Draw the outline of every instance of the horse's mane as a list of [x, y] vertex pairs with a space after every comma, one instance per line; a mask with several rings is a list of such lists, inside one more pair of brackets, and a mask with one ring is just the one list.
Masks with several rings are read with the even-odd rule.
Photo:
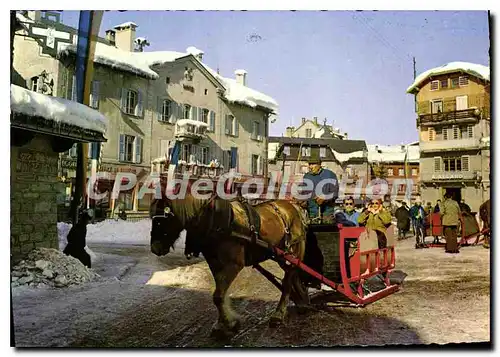
[[200, 211], [205, 203], [209, 200], [207, 199], [200, 199], [196, 198], [192, 195], [190, 193], [186, 193], [185, 198], [169, 199], [171, 209], [174, 214], [179, 220], [183, 227], [193, 218], [200, 213]]

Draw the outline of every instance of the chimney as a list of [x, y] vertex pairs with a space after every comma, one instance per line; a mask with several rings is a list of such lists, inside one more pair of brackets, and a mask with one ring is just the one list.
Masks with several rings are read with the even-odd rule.
[[287, 127], [286, 130], [286, 132], [285, 136], [288, 137], [292, 137], [294, 131], [294, 127]]
[[243, 70], [244, 69], [239, 69], [234, 72], [236, 76], [236, 82], [244, 86], [246, 86], [247, 71]]
[[41, 11], [37, 10], [38, 11], [29, 11], [28, 10], [26, 18], [27, 17], [35, 22], [40, 22], [41, 18]]
[[348, 134], [346, 131], [344, 134], [345, 139], [348, 139]]
[[314, 117], [313, 119], [315, 124], [317, 125], [318, 123], [318, 117]]
[[201, 50], [196, 48], [196, 47], [191, 46], [186, 49], [186, 52], [192, 55], [196, 58], [201, 62], [203, 58], [204, 52]]
[[302, 119], [302, 124], [305, 124], [306, 120], [306, 119], [304, 116]]
[[110, 29], [105, 32], [106, 36], [106, 40], [108, 40], [110, 44], [114, 46], [115, 44], [115, 36], [116, 34], [114, 30]]
[[134, 44], [136, 29], [138, 27], [135, 23], [131, 22], [127, 22], [122, 24], [121, 24], [114, 27], [115, 31], [116, 31], [115, 35], [115, 39], [116, 47], [122, 50], [129, 52], [134, 52]]

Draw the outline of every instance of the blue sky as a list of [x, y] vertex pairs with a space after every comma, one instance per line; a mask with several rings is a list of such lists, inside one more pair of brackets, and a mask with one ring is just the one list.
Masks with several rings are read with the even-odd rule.
[[[151, 44], [146, 51], [165, 50], [185, 51], [190, 45], [204, 50], [204, 62], [227, 77], [234, 77], [234, 70], [242, 68], [248, 71], [248, 85], [275, 98], [280, 106], [279, 120], [270, 127], [270, 135], [281, 135], [287, 126], [299, 124], [301, 117], [317, 117], [347, 132], [350, 139], [364, 139], [369, 144], [396, 144], [417, 140], [413, 96], [406, 94], [406, 88], [413, 82], [413, 69], [412, 56], [416, 57], [417, 74], [431, 68], [453, 61], [464, 61], [488, 65], [489, 34], [487, 11], [379, 11], [375, 12], [331, 11], [250, 11], [246, 12], [216, 11], [128, 11], [104, 13], [101, 32], [123, 22], [132, 21], [138, 25], [137, 36], [147, 37]], [[64, 11], [62, 21], [76, 27], [78, 23], [78, 11]]]

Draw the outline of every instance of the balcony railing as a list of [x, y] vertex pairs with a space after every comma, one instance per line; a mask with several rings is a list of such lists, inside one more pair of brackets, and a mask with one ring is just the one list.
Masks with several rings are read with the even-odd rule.
[[454, 111], [447, 111], [439, 113], [423, 114], [419, 115], [417, 119], [417, 125], [427, 125], [439, 123], [453, 123], [459, 121], [465, 121], [468, 119], [476, 121], [480, 115], [480, 111], [474, 107], [470, 109]]
[[478, 148], [480, 143], [479, 142], [479, 138], [462, 138], [464, 139], [446, 140], [430, 141], [426, 141], [420, 142], [420, 152], [429, 151], [455, 150], [464, 149], [469, 149]]
[[481, 174], [477, 171], [449, 171], [431, 172], [427, 172], [421, 171], [421, 181], [428, 182], [451, 181], [474, 180], [478, 179]]
[[180, 140], [184, 140], [189, 139], [199, 140], [203, 139], [206, 135], [206, 131], [208, 127], [206, 123], [189, 119], [181, 119], [176, 122], [175, 131], [175, 135], [176, 139]]

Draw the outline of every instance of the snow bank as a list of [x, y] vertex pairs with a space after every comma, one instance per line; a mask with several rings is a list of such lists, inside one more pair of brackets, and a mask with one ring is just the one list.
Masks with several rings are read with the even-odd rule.
[[26, 260], [21, 261], [11, 269], [11, 283], [13, 287], [27, 285], [37, 287], [63, 287], [93, 281], [99, 278], [100, 276], [82, 264], [79, 260], [65, 254], [55, 249], [41, 248], [34, 250], [28, 254]]
[[28, 90], [11, 83], [11, 91], [10, 95], [11, 109], [13, 112], [20, 113], [31, 116], [36, 116], [59, 123], [71, 124], [82, 128], [99, 132], [105, 134], [107, 126], [107, 118], [97, 111], [79, 103], [61, 98], [54, 97]]
[[469, 74], [485, 80], [490, 81], [490, 68], [483, 65], [465, 62], [451, 62], [442, 66], [430, 69], [417, 76], [411, 86], [407, 88], [407, 93], [411, 93], [426, 79], [430, 76], [434, 75], [438, 75], [460, 71], [465, 72]]

